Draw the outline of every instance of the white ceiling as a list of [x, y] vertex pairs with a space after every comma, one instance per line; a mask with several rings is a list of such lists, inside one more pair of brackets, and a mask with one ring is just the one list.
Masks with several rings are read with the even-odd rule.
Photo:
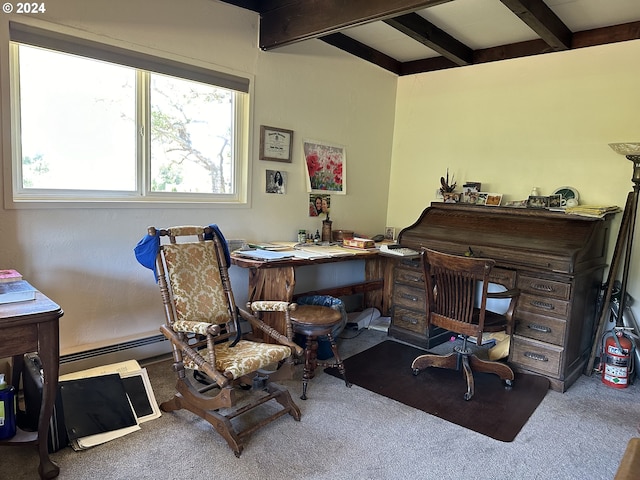
[[[416, 12], [421, 16], [473, 50], [506, 45], [539, 38], [527, 25], [498, 0], [456, 0]], [[567, 27], [574, 33], [586, 30], [638, 21], [640, 21], [640, 0], [545, 0], [545, 2]], [[441, 56], [440, 54], [420, 43], [381, 21], [371, 23], [343, 30], [342, 33], [401, 62], [405, 62]]]

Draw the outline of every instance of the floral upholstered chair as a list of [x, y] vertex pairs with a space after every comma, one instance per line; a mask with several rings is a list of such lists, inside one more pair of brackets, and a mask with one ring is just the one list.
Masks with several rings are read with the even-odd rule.
[[[241, 454], [248, 436], [254, 430], [288, 413], [296, 420], [300, 420], [300, 411], [287, 390], [265, 379], [265, 372], [291, 360], [292, 355], [301, 355], [302, 349], [291, 340], [290, 312], [296, 305], [280, 301], [255, 302], [249, 306], [251, 312], [236, 307], [228, 274], [229, 256], [225, 240], [215, 225], [205, 227], [181, 226], [164, 229], [149, 228], [147, 238], [156, 250], [155, 271], [166, 313], [166, 323], [159, 329], [173, 344], [173, 367], [177, 376], [176, 392], [173, 398], [161, 404], [161, 409], [166, 412], [182, 409], [189, 410], [209, 422], [227, 442], [237, 456]], [[270, 400], [275, 400], [281, 407], [254, 426], [238, 431], [230, 419], [247, 412]], [[281, 312], [286, 321], [288, 335], [282, 335], [259, 319], [258, 315], [260, 311]], [[273, 343], [249, 341], [243, 338], [239, 324], [241, 318], [249, 322], [253, 330], [265, 332]], [[245, 398], [241, 410], [237, 408], [238, 388], [243, 388], [243, 397], [255, 397], [247, 404]], [[186, 370], [197, 371], [202, 382], [194, 382], [194, 376], [187, 375]], [[259, 386], [260, 393], [245, 391], [252, 385]]]

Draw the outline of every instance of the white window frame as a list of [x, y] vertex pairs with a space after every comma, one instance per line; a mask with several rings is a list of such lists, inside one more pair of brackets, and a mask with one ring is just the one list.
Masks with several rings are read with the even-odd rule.
[[[9, 50], [11, 89], [11, 195], [5, 197], [5, 205], [11, 208], [47, 206], [115, 206], [140, 205], [165, 207], [169, 206], [200, 205], [210, 208], [214, 206], [247, 206], [249, 174], [248, 169], [250, 127], [251, 123], [251, 90], [253, 86], [250, 78], [216, 70], [101, 43], [15, 22], [9, 22], [10, 38]], [[22, 162], [20, 120], [20, 104], [18, 43], [128, 66], [153, 73], [159, 73], [229, 89], [236, 92], [234, 146], [234, 191], [230, 194], [215, 194], [168, 192], [152, 192], [150, 188], [151, 183], [148, 153], [149, 135], [138, 136], [136, 163], [136, 192], [41, 189], [24, 189], [22, 181]], [[138, 114], [148, 116], [148, 95], [147, 102], [141, 101], [137, 106]]]

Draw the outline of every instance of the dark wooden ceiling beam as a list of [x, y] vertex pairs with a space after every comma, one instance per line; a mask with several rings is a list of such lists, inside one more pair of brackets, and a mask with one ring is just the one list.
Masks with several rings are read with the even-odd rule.
[[543, 0], [499, 0], [525, 23], [542, 39], [555, 50], [566, 50], [571, 48], [572, 38], [572, 32], [555, 14], [546, 4]]
[[453, 0], [294, 0], [290, 0], [275, 8], [261, 13], [259, 46], [263, 50], [270, 50], [281, 46], [338, 32], [347, 28], [375, 21], [383, 20], [448, 2]]
[[385, 20], [384, 22], [408, 36], [430, 48], [456, 64], [461, 66], [473, 63], [473, 50], [431, 23], [416, 13], [412, 13]]
[[[572, 49], [581, 48], [624, 41], [640, 39], [640, 21], [573, 33]], [[478, 64], [555, 52], [543, 39], [533, 40], [483, 49], [475, 50], [473, 64]], [[402, 63], [400, 76], [458, 67], [458, 65], [443, 57], [435, 57]]]
[[399, 61], [350, 37], [341, 33], [335, 33], [319, 38], [323, 41], [344, 51], [376, 65], [400, 76], [402, 63]]
[[573, 35], [572, 48], [580, 48], [611, 43], [640, 39], [640, 21], [600, 28], [578, 32]]

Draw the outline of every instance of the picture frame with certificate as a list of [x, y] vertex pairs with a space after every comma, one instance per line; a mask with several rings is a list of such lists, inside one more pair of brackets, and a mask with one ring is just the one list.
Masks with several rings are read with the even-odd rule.
[[289, 163], [293, 162], [292, 161], [293, 131], [286, 129], [261, 125], [260, 130], [260, 145], [259, 160], [274, 161]]

